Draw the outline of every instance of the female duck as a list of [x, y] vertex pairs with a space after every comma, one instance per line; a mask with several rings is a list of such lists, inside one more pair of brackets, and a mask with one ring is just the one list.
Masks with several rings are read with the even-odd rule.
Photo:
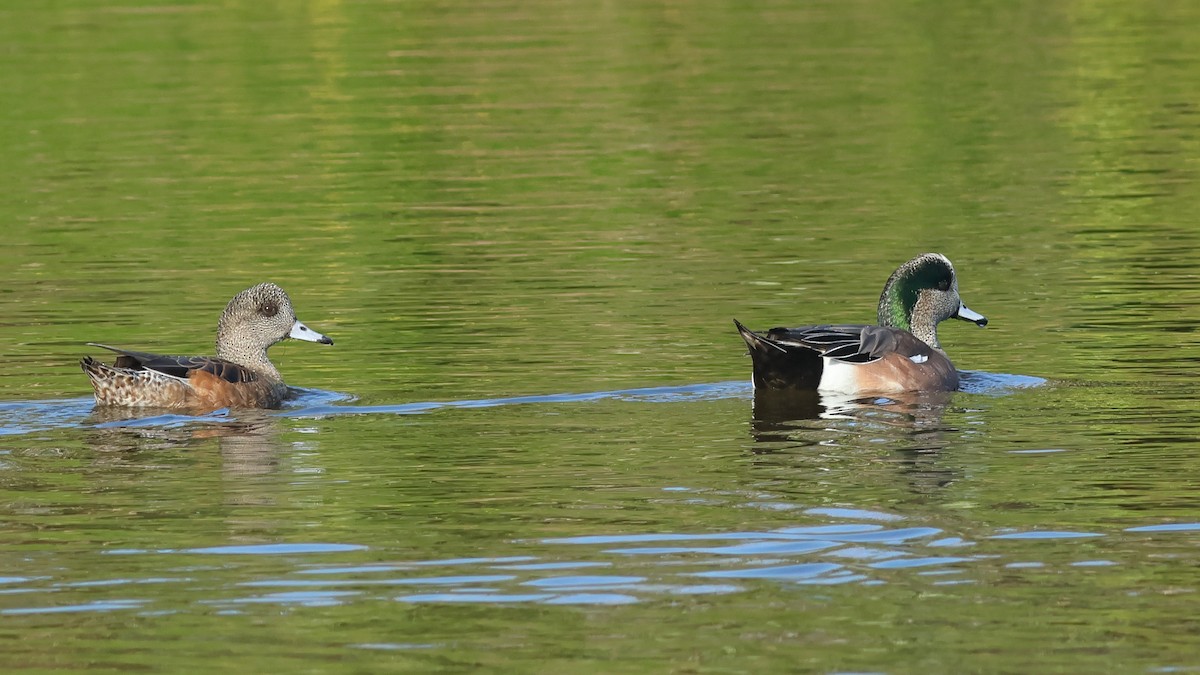
[[80, 365], [90, 379], [98, 405], [214, 410], [222, 407], [277, 408], [287, 396], [289, 391], [280, 374], [267, 356], [267, 349], [279, 341], [290, 338], [333, 345], [333, 340], [308, 328], [297, 319], [289, 298], [281, 287], [265, 282], [238, 293], [227, 305], [219, 320], [215, 357], [168, 356], [127, 350], [91, 343], [119, 354], [112, 366], [84, 356]]

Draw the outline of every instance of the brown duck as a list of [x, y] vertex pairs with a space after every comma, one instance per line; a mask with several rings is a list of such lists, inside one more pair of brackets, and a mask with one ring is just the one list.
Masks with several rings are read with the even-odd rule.
[[215, 357], [168, 356], [122, 349], [95, 343], [87, 343], [119, 354], [112, 366], [87, 356], [80, 361], [91, 382], [97, 405], [212, 410], [225, 407], [240, 408], [276, 408], [287, 398], [289, 389], [267, 355], [267, 349], [279, 341], [290, 338], [333, 345], [332, 339], [310, 329], [298, 321], [287, 293], [274, 283], [263, 283], [240, 292], [228, 303], [219, 320]]

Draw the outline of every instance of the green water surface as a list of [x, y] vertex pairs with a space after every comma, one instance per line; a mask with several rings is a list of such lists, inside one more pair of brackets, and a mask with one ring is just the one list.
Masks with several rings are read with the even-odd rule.
[[[635, 2], [64, 2], [0, 2], [0, 670], [10, 671], [287, 672], [1189, 672], [1200, 668], [1197, 352], [1200, 234], [1200, 7], [1170, 2]], [[755, 407], [735, 317], [754, 327], [871, 321], [881, 285], [898, 263], [927, 250], [953, 259], [965, 302], [992, 320], [986, 331], [952, 321], [940, 338], [971, 386], [954, 396], [871, 402], [813, 418]], [[95, 412], [78, 361], [92, 341], [164, 353], [211, 354], [217, 314], [236, 291], [268, 279], [287, 288], [301, 320], [337, 344], [281, 343], [270, 355], [302, 397], [284, 412], [225, 411], [120, 422]]]

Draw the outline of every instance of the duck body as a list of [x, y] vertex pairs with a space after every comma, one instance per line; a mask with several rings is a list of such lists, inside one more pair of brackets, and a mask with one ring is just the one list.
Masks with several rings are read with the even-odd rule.
[[735, 320], [738, 331], [748, 347], [753, 364], [753, 381], [756, 389], [814, 390], [843, 394], [883, 394], [917, 391], [952, 391], [958, 388], [959, 375], [937, 340], [937, 323], [951, 317], [986, 326], [987, 318], [968, 309], [959, 298], [956, 276], [949, 260], [940, 254], [926, 253], [905, 263], [888, 279], [878, 305], [879, 325], [831, 324], [792, 328], [774, 328], [758, 334]]
[[97, 405], [199, 409], [215, 409], [225, 407], [248, 408], [277, 408], [285, 399], [289, 390], [282, 380], [233, 362], [213, 357], [168, 356], [122, 349], [96, 343], [88, 343], [120, 354], [113, 365], [103, 363], [91, 357], [84, 357], [80, 364], [91, 380]]
[[944, 391], [957, 389], [959, 379], [957, 371], [943, 351], [931, 347], [905, 330], [873, 325], [824, 325], [789, 329], [777, 327], [758, 335], [735, 321], [742, 338], [748, 343], [753, 361], [754, 387], [765, 389], [810, 389], [844, 394], [867, 393], [889, 393], [909, 391]]

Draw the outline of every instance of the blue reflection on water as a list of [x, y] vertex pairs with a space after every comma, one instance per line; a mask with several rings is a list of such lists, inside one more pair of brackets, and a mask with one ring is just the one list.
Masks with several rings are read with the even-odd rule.
[[[640, 533], [563, 537], [513, 543], [526, 549], [539, 545], [539, 554], [416, 560], [347, 560], [347, 556], [380, 556], [381, 549], [360, 545], [317, 542], [224, 546], [168, 551], [123, 551], [127, 553], [213, 555], [220, 564], [207, 568], [189, 567], [187, 576], [135, 578], [127, 575], [85, 580], [30, 575], [5, 577], [6, 590], [23, 593], [8, 598], [28, 598], [26, 606], [3, 609], [5, 614], [135, 611], [148, 616], [181, 609], [161, 606], [148, 584], [174, 583], [204, 594], [194, 602], [218, 613], [238, 614], [260, 605], [319, 607], [358, 602], [608, 605], [632, 604], [654, 596], [743, 593], [767, 582], [799, 588], [902, 583], [941, 586], [979, 583], [978, 566], [1033, 574], [1057, 567], [1091, 568], [1095, 573], [1119, 563], [1093, 555], [1063, 562], [1057, 542], [1085, 537], [1107, 542], [1115, 536], [1099, 532], [1058, 531], [998, 532], [973, 540], [929, 526], [886, 527], [870, 514], [872, 522], [802, 525], [763, 531]], [[1172, 523], [1131, 527], [1124, 531], [1165, 535], [1199, 530], [1198, 523]], [[104, 592], [121, 592], [119, 597], [82, 602], [71, 594]], [[1009, 556], [1004, 540], [1026, 542], [1021, 551]], [[976, 555], [942, 555], [947, 547], [969, 548]], [[1048, 560], [1038, 560], [1032, 547], [1050, 547]], [[406, 587], [415, 592], [380, 595], [381, 589]], [[243, 577], [228, 581], [229, 570], [245, 569]], [[132, 589], [147, 588], [144, 598], [130, 597]], [[263, 561], [283, 564], [263, 569]], [[209, 574], [224, 580], [214, 586]]]
[[[753, 397], [753, 388], [747, 380], [702, 384], [636, 388], [595, 392], [553, 394], [435, 402], [414, 402], [390, 405], [362, 406], [350, 405], [354, 397], [344, 393], [292, 387], [292, 407], [271, 414], [291, 418], [320, 418], [338, 415], [384, 414], [395, 415], [421, 414], [437, 410], [482, 408], [513, 405], [571, 403], [610, 400], [650, 403], [667, 403]], [[90, 419], [94, 402], [90, 396], [80, 398], [0, 403], [0, 435], [20, 435], [53, 428], [91, 426], [98, 428], [146, 427], [173, 428], [191, 424], [228, 424], [236, 421], [236, 415], [225, 409], [198, 415], [174, 413], [139, 416], [138, 409], [130, 409], [127, 419]], [[974, 371], [963, 373], [961, 389], [965, 393], [1001, 396], [1016, 390], [1047, 384], [1045, 379], [1035, 377]]]

